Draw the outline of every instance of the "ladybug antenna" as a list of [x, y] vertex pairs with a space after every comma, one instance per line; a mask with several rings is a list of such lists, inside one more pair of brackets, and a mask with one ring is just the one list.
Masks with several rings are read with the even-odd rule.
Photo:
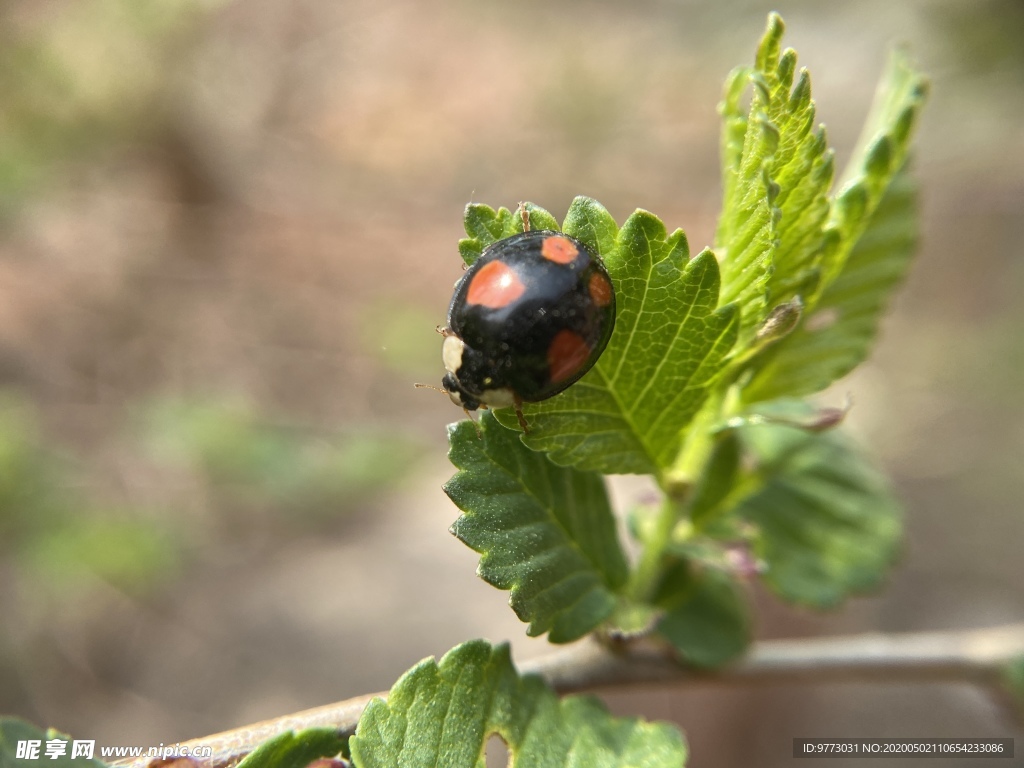
[[531, 230], [530, 217], [526, 202], [519, 202], [517, 211], [522, 219], [524, 232], [528, 232]]
[[449, 392], [441, 388], [432, 385], [421, 383], [414, 383], [414, 388], [424, 388], [433, 390], [446, 395], [449, 395]]

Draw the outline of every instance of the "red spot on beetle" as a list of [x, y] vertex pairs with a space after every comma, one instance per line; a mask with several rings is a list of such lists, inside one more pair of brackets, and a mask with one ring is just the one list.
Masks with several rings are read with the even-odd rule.
[[547, 352], [547, 358], [551, 381], [555, 383], [568, 379], [578, 371], [586, 363], [591, 351], [585, 340], [578, 334], [570, 330], [562, 330], [556, 334]]
[[492, 261], [481, 268], [472, 279], [466, 298], [467, 303], [480, 305], [493, 309], [500, 309], [510, 305], [525, 293], [525, 286], [512, 268], [499, 261]]
[[612, 290], [609, 281], [602, 274], [595, 272], [591, 277], [588, 283], [588, 289], [591, 299], [600, 307], [604, 307], [609, 305], [612, 300]]
[[559, 264], [569, 264], [576, 258], [579, 252], [575, 245], [566, 238], [559, 236], [552, 236], [545, 239], [542, 244], [541, 253], [544, 258]]

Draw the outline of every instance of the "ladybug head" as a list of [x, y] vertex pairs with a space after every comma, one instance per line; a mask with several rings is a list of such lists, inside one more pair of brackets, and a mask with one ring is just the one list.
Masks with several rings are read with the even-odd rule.
[[477, 410], [481, 405], [480, 401], [465, 391], [459, 384], [453, 373], [447, 373], [442, 380], [442, 387], [448, 393], [451, 400], [454, 404], [468, 411]]

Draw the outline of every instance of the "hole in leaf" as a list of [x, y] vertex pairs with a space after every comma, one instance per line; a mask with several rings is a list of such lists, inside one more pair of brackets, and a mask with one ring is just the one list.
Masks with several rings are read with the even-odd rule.
[[487, 768], [507, 768], [509, 765], [509, 753], [507, 745], [500, 735], [495, 733], [490, 735], [485, 746], [485, 750], [486, 764]]

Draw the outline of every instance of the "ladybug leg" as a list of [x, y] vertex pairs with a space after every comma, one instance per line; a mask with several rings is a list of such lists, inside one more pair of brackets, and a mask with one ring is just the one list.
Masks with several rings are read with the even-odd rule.
[[531, 229], [529, 211], [527, 210], [525, 202], [519, 202], [518, 211], [522, 220], [524, 232], [529, 232]]
[[482, 440], [482, 432], [478, 422], [474, 419], [471, 413], [467, 408], [462, 408], [467, 418], [473, 425], [477, 435], [477, 438]]
[[529, 433], [529, 428], [522, 411], [522, 400], [518, 395], [514, 395], [514, 408], [519, 423], [522, 428], [524, 433]]

